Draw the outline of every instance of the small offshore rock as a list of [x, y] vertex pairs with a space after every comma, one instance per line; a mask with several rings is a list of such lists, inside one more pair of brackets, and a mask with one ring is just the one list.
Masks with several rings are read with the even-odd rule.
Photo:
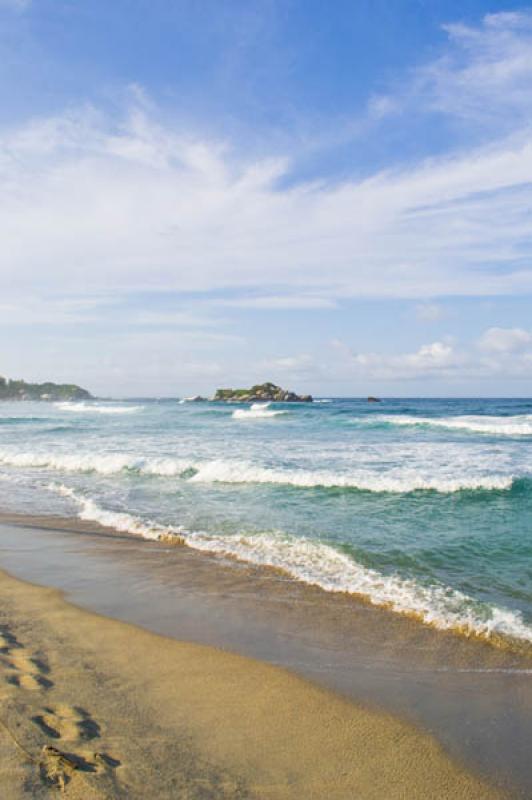
[[267, 383], [255, 385], [248, 389], [243, 389], [221, 388], [217, 390], [212, 401], [237, 402], [313, 402], [312, 396], [307, 394], [303, 395], [299, 395], [291, 391], [282, 388], [268, 381]]

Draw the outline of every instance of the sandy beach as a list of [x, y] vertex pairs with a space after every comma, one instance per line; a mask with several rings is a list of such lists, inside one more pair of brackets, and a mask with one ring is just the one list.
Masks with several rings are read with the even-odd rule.
[[339, 798], [494, 798], [503, 796], [452, 762], [431, 737], [388, 715], [367, 711], [282, 669], [208, 647], [182, 643], [80, 609], [66, 602], [59, 591], [35, 586], [0, 573], [1, 687], [0, 772], [4, 798], [46, 797], [60, 789], [71, 798], [147, 798]]
[[306, 0], [0, 0], [0, 322], [4, 335], [0, 358], [0, 800], [496, 800], [532, 800], [532, 39], [532, 1], [488, 0], [313, 2]]

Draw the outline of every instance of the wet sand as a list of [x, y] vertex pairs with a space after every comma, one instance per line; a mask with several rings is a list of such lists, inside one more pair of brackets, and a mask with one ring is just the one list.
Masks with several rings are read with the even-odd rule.
[[[0, 526], [0, 564], [19, 577], [66, 590], [67, 598], [79, 605], [178, 639], [220, 647], [287, 667], [334, 692], [326, 702], [341, 702], [338, 692], [357, 702], [344, 705], [355, 713], [405, 726], [405, 730], [434, 746], [434, 741], [416, 730], [410, 722], [433, 734], [458, 763], [511, 790], [512, 797], [529, 797], [532, 784], [528, 753], [532, 730], [531, 661], [524, 656], [437, 632], [393, 614], [287, 580], [281, 575], [178, 548], [112, 535], [96, 526], [63, 520], [34, 520], [17, 518]], [[265, 794], [257, 796], [302, 797], [393, 797], [389, 789], [373, 796], [371, 787], [349, 789], [339, 778], [338, 793], [308, 787], [300, 794]], [[429, 793], [414, 795], [410, 788], [404, 796], [462, 797], [469, 794], [444, 794], [435, 782]], [[406, 722], [399, 722], [384, 711], [400, 716]], [[484, 786], [479, 797], [490, 797]], [[322, 691], [301, 681], [309, 690]]]

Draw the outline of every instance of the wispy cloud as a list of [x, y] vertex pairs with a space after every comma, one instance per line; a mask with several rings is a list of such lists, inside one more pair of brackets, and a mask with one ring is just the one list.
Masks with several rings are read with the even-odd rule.
[[91, 111], [33, 122], [0, 138], [1, 177], [0, 224], [3, 231], [2, 279], [4, 291], [8, 285], [99, 291], [141, 289], [206, 290], [230, 288], [261, 290], [282, 284], [291, 292], [311, 289], [314, 296], [436, 296], [440, 294], [490, 294], [519, 292], [532, 289], [529, 207], [532, 200], [532, 140], [522, 133], [483, 148], [376, 175], [364, 181], [349, 181], [336, 185], [306, 184], [280, 190], [276, 182], [290, 167], [280, 160], [240, 163], [234, 153], [217, 144], [192, 139], [156, 125], [140, 111], [117, 127]]
[[[111, 118], [91, 106], [47, 119], [37, 119], [0, 135], [0, 222], [3, 232], [2, 281], [17, 285], [122, 290], [137, 288], [192, 290], [231, 288], [255, 291], [255, 299], [234, 301], [264, 307], [291, 303], [269, 288], [281, 284], [306, 307], [329, 305], [335, 297], [513, 293], [532, 289], [530, 204], [532, 200], [532, 137], [527, 127], [514, 130], [500, 140], [405, 167], [398, 166], [363, 180], [347, 180], [333, 185], [316, 182], [281, 188], [278, 181], [291, 173], [290, 157], [243, 161], [227, 142], [207, 141], [157, 122], [147, 103], [136, 96], [126, 118]], [[530, 102], [530, 92], [523, 92], [523, 76], [532, 77], [532, 16], [506, 14], [487, 17], [479, 28], [448, 27], [452, 40], [460, 44], [463, 63], [457, 66], [452, 55], [425, 68], [434, 101], [445, 113], [457, 113], [457, 103], [472, 108], [471, 98], [489, 92]]]
[[450, 53], [423, 71], [427, 89], [431, 90], [433, 107], [445, 113], [478, 120], [515, 124], [517, 115], [527, 115], [532, 107], [532, 100], [529, 89], [532, 78], [532, 14], [524, 12], [507, 12], [485, 15], [481, 25], [477, 27], [460, 24], [450, 24], [446, 26], [452, 48]]
[[[156, 346], [157, 329], [183, 329], [183, 341], [230, 342], [217, 313], [237, 314], [238, 310], [328, 310], [351, 298], [407, 298], [417, 304], [416, 317], [427, 322], [443, 319], [439, 296], [518, 295], [532, 291], [532, 131], [529, 120], [532, 109], [532, 14], [489, 14], [478, 26], [448, 25], [449, 45], [445, 55], [415, 71], [402, 89], [371, 101], [368, 113], [375, 125], [385, 124], [392, 113], [397, 124], [409, 126], [409, 113], [442, 115], [449, 120], [467, 120], [482, 129], [477, 138], [430, 159], [399, 161], [362, 179], [297, 181], [297, 157], [290, 152], [255, 159], [241, 153], [236, 143], [204, 137], [162, 119], [140, 86], [130, 91], [126, 113], [111, 113], [88, 105], [0, 130], [0, 291], [7, 316], [16, 321], [19, 299], [26, 293], [40, 300], [26, 305], [27, 322], [107, 320], [105, 305], [143, 292], [189, 294], [186, 306], [150, 308], [115, 318], [153, 331], [142, 346]], [[344, 363], [357, 372], [381, 377], [455, 376], [473, 369], [484, 375], [516, 371], [532, 359], [520, 328], [505, 334], [492, 327], [479, 342], [462, 350], [444, 338], [398, 355], [344, 350]], [[319, 358], [306, 354], [273, 356], [263, 362], [280, 371], [319, 369]], [[136, 362], [118, 348], [115, 357], [122, 365]], [[218, 354], [211, 362], [211, 374], [218, 374], [223, 358]], [[90, 307], [75, 306], [76, 299], [97, 298]], [[162, 352], [173, 354], [168, 331]], [[131, 332], [120, 348], [133, 348]]]
[[468, 131], [468, 122], [478, 130], [480, 125], [488, 135], [512, 129], [519, 125], [529, 126], [532, 99], [529, 88], [532, 78], [532, 13], [526, 10], [517, 12], [504, 12], [485, 15], [478, 25], [451, 23], [443, 26], [448, 38], [448, 44], [441, 56], [411, 72], [409, 79], [396, 87], [393, 93], [376, 96], [370, 99], [368, 110], [369, 117], [381, 117], [404, 114], [413, 115], [436, 113], [459, 121], [462, 131]]

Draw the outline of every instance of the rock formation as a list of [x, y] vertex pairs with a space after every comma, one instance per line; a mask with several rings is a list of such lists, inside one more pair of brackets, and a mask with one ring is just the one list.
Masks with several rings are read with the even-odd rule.
[[286, 390], [270, 382], [255, 385], [248, 389], [218, 389], [212, 399], [215, 401], [236, 402], [312, 402], [312, 395], [298, 395], [291, 391]]

